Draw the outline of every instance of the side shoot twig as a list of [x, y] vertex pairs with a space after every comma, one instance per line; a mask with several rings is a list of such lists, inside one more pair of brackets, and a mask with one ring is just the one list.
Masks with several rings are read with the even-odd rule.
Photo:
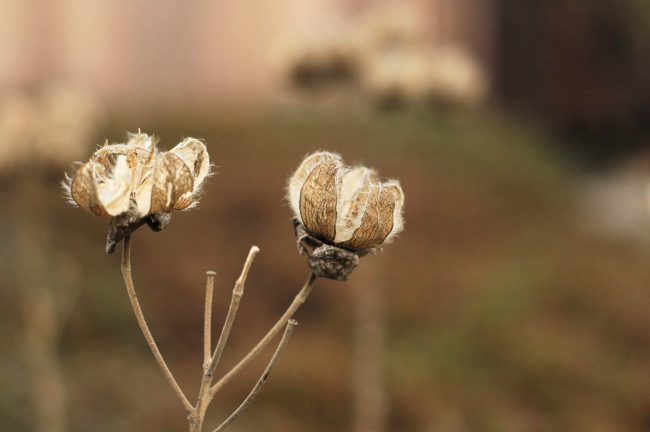
[[307, 280], [288, 308], [282, 316], [269, 331], [247, 355], [235, 366], [218, 381], [209, 391], [212, 397], [224, 386], [230, 381], [260, 353], [282, 329], [288, 321], [305, 301], [310, 294], [313, 284], [316, 279], [316, 275], [312, 273]]
[[312, 273], [283, 315], [249, 353], [212, 387], [214, 371], [218, 364], [228, 340], [236, 316], [245, 285], [253, 260], [260, 250], [254, 245], [250, 250], [240, 275], [235, 284], [226, 318], [214, 351], [210, 357], [211, 343], [212, 309], [215, 272], [209, 271], [206, 278], [206, 292], [204, 314], [204, 337], [203, 374], [196, 405], [192, 406], [176, 381], [158, 348], [146, 322], [136, 294], [132, 276], [130, 252], [131, 238], [128, 234], [124, 239], [124, 245], [122, 259], [122, 273], [132, 307], [143, 334], [163, 374], [187, 411], [191, 431], [201, 431], [207, 409], [215, 394], [257, 356], [284, 327], [285, 331], [277, 348], [261, 377], [243, 402], [214, 432], [222, 431], [239, 415], [248, 407], [265, 383], [281, 352], [287, 343], [296, 324], [291, 318], [298, 309], [303, 304], [310, 293], [316, 276]]
[[211, 341], [212, 309], [213, 301], [214, 279], [217, 273], [213, 271], [206, 271], [206, 291], [204, 315], [204, 368], [208, 367], [210, 361], [211, 345]]
[[280, 354], [286, 345], [294, 328], [297, 324], [296, 320], [290, 319], [286, 325], [284, 333], [280, 342], [263, 373], [251, 391], [245, 399], [235, 411], [220, 425], [212, 432], [221, 432], [245, 410], [250, 404], [252, 402], [268, 379], [273, 368], [278, 359]]
[[[260, 250], [257, 246], [252, 246], [243, 267], [242, 272], [236, 282], [231, 297], [231, 301], [222, 330], [212, 357], [204, 365], [204, 370], [196, 406], [195, 411], [198, 423], [202, 423], [205, 413], [212, 398], [210, 392], [210, 388], [213, 378], [214, 370], [218, 364], [226, 344], [236, 316], [241, 298], [244, 292], [244, 288], [253, 260]], [[208, 297], [206, 295], [206, 321], [212, 315], [207, 313], [207, 301]], [[205, 323], [205, 329], [210, 324]]]

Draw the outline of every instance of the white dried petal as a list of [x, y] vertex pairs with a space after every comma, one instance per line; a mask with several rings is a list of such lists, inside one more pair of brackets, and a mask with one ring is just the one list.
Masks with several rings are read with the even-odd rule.
[[155, 149], [149, 153], [149, 157], [141, 164], [141, 167], [132, 182], [132, 189], [135, 199], [138, 217], [143, 217], [149, 214], [151, 209], [152, 196], [154, 173], [156, 162], [157, 153]]
[[336, 235], [333, 243], [339, 243], [347, 241], [351, 239], [354, 233], [360, 226], [367, 205], [371, 183], [371, 179], [374, 175], [374, 171], [361, 166], [349, 170], [343, 174], [341, 181], [341, 186], [337, 201]]
[[371, 184], [368, 202], [362, 220], [361, 224], [349, 241], [341, 243], [341, 246], [347, 248], [354, 250], [362, 250], [380, 246], [388, 236], [392, 230], [393, 226], [393, 217], [395, 204], [392, 191], [379, 182]]
[[144, 133], [139, 132], [137, 133], [128, 133], [127, 136], [128, 140], [126, 146], [137, 149], [149, 151], [153, 150], [156, 144], [153, 137], [149, 135]]
[[107, 175], [102, 175], [103, 167], [93, 166], [94, 180], [96, 183], [98, 201], [109, 216], [117, 216], [123, 213], [129, 209], [130, 195], [130, 188], [132, 176], [132, 172], [127, 162], [127, 157], [123, 155], [118, 155], [111, 170]]

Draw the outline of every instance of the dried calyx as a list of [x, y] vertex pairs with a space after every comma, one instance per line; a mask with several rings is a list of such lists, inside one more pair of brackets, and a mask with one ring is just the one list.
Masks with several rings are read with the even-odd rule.
[[111, 226], [109, 230], [106, 247], [107, 253], [112, 253], [117, 243], [134, 230], [145, 223], [156, 232], [164, 229], [170, 220], [172, 211], [188, 209], [197, 204], [203, 182], [210, 173], [210, 162], [206, 147], [201, 141], [193, 138], [187, 138], [170, 150], [164, 152], [158, 151], [153, 137], [142, 133], [128, 134], [128, 142], [118, 144], [107, 144], [97, 150], [90, 159], [80, 167], [72, 177], [67, 177], [64, 186], [70, 202], [98, 216], [106, 216], [111, 218]]
[[307, 254], [311, 268], [318, 276], [344, 281], [358, 263], [360, 257], [391, 241], [403, 228], [403, 214], [404, 195], [398, 180], [380, 182], [375, 171], [362, 166], [346, 167], [338, 155], [326, 152], [317, 152], [305, 158], [288, 183], [288, 198], [295, 215], [295, 229], [301, 254]]

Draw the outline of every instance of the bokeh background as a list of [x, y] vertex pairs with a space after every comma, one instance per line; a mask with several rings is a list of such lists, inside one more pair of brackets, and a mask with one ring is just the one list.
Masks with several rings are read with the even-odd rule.
[[[284, 200], [285, 181], [304, 155], [321, 148], [341, 153], [348, 163], [364, 163], [401, 182], [406, 195], [406, 231], [380, 254], [365, 258], [347, 283], [319, 280], [311, 297], [296, 317], [300, 324], [262, 393], [231, 429], [235, 431], [650, 431], [650, 68], [650, 8], [645, 0], [560, 1], [476, 0], [289, 0], [155, 1], [2, 0], [0, 12], [0, 431], [186, 431], [184, 412], [159, 371], [133, 317], [119, 271], [119, 256], [103, 253], [107, 222], [68, 205], [63, 198], [60, 179], [104, 141], [123, 142], [127, 131], [154, 133], [168, 149], [187, 136], [204, 139], [217, 169], [197, 210], [175, 214], [172, 224], [161, 234], [142, 229], [134, 236], [134, 277], [145, 314], [161, 349], [182, 387], [191, 398], [199, 391], [205, 270], [217, 270], [214, 334], [218, 334], [233, 284], [251, 244], [261, 247], [218, 375], [236, 363], [282, 313], [309, 273], [296, 251], [289, 208]], [[214, 427], [243, 400], [271, 355], [269, 351], [212, 402], [206, 428]]]

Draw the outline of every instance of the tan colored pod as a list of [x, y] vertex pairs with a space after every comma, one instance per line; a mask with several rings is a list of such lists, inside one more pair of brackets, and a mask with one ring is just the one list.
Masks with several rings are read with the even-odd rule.
[[310, 235], [326, 243], [354, 251], [362, 251], [380, 246], [391, 239], [403, 229], [403, 211], [404, 195], [398, 181], [393, 180], [383, 183], [379, 181], [375, 171], [361, 166], [350, 168], [344, 166], [339, 156], [328, 152], [317, 152], [305, 158], [289, 181], [288, 197], [297, 219], [301, 222]]
[[332, 242], [335, 236], [336, 228], [336, 210], [338, 189], [340, 185], [340, 176], [343, 165], [338, 155], [326, 152], [318, 152], [305, 158], [290, 180], [288, 190], [290, 203], [294, 212], [312, 235], [326, 242]]
[[73, 178], [64, 183], [70, 202], [90, 211], [96, 215], [116, 217], [127, 212], [131, 218], [137, 220], [153, 213], [162, 213], [189, 208], [195, 205], [203, 180], [209, 175], [210, 167], [209, 157], [205, 145], [199, 140], [188, 138], [168, 152], [158, 153], [153, 137], [146, 134], [129, 134], [127, 144], [107, 144], [96, 151], [90, 160], [79, 168]]

